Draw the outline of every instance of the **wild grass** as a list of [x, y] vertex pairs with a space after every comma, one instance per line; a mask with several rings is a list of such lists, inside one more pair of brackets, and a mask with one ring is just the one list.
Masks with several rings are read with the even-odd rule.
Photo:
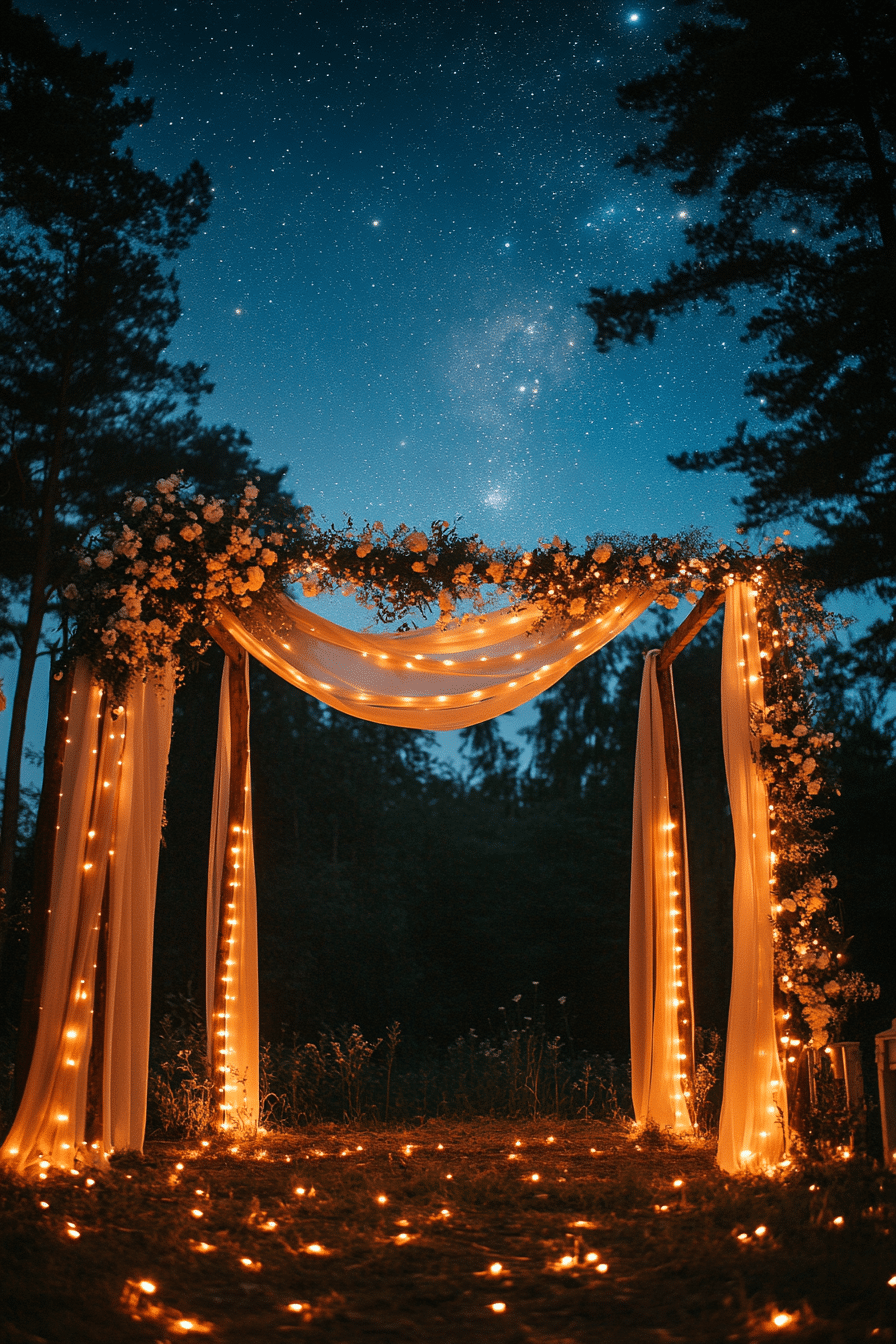
[[148, 1144], [145, 1157], [119, 1154], [109, 1175], [49, 1176], [36, 1183], [0, 1176], [0, 1251], [4, 1288], [0, 1339], [21, 1344], [104, 1344], [175, 1339], [200, 1333], [223, 1344], [262, 1344], [283, 1337], [352, 1344], [356, 1341], [533, 1344], [758, 1341], [773, 1335], [837, 1344], [892, 1339], [896, 1270], [896, 1179], [863, 1160], [794, 1168], [781, 1179], [727, 1177], [716, 1169], [710, 1141], [675, 1142], [654, 1131], [638, 1136], [625, 1121], [492, 1119], [467, 1122], [433, 1119], [413, 1127], [318, 1123], [298, 1133]]
[[[392, 1022], [383, 1038], [368, 1040], [357, 1025], [321, 1031], [311, 1043], [294, 1036], [261, 1044], [260, 1073], [263, 1127], [289, 1130], [327, 1120], [356, 1123], [421, 1122], [431, 1118], [471, 1119], [477, 1117], [580, 1119], [617, 1118], [627, 1113], [630, 1102], [630, 1071], [608, 1055], [576, 1049], [568, 1038], [549, 1031], [542, 1013], [511, 1016], [503, 1012], [496, 1033], [481, 1038], [473, 1028], [446, 1048], [403, 1046], [401, 1024]], [[215, 1108], [200, 1007], [188, 994], [171, 998], [154, 1043], [150, 1083], [150, 1134], [175, 1138], [211, 1133]], [[716, 1080], [720, 1054], [707, 1056], [702, 1109], [711, 1116], [711, 1090]]]

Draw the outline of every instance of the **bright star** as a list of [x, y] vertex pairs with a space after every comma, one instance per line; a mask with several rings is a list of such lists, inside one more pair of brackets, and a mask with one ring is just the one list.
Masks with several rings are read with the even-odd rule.
[[637, 23], [641, 17], [639, 13], [631, 13], [628, 17], [630, 23]]
[[372, 223], [373, 227], [377, 227], [380, 225], [381, 221], [377, 219], [376, 219], [372, 221]]

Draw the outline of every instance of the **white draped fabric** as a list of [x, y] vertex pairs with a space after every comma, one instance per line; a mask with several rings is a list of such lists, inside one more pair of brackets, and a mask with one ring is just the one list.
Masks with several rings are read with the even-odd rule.
[[[248, 695], [248, 658], [238, 671], [226, 657], [222, 676], [208, 874], [206, 955], [206, 1006], [209, 1061], [219, 1083], [223, 1067], [225, 1104], [231, 1108], [223, 1117], [223, 1127], [256, 1127], [259, 1113], [259, 1044], [256, 891], [252, 829], [251, 774], [248, 759], [243, 791], [244, 811], [237, 835], [228, 834], [228, 808], [231, 762], [231, 731], [229, 707], [229, 676], [245, 676]], [[223, 1024], [214, 1020], [216, 955], [219, 932], [220, 894], [226, 848], [228, 844], [240, 847], [229, 906], [229, 949], [225, 1003], [226, 1015]]]
[[[87, 660], [79, 660], [75, 670], [63, 774], [39, 1022], [33, 1058], [20, 1107], [0, 1154], [11, 1167], [22, 1172], [40, 1162], [70, 1169], [77, 1161], [103, 1167], [111, 1149], [142, 1148], [146, 1111], [153, 915], [173, 698], [172, 673], [135, 685], [120, 713], [92, 677]], [[105, 960], [105, 976], [97, 985], [97, 963]]]
[[726, 1172], [767, 1168], [780, 1161], [786, 1151], [787, 1104], [774, 1020], [774, 959], [772, 909], [773, 879], [768, 794], [753, 754], [751, 713], [764, 710], [763, 682], [754, 592], [747, 584], [734, 583], [726, 600], [722, 665], [722, 726], [727, 779], [735, 841], [736, 860], [734, 890], [733, 971], [718, 1152], [718, 1163]]
[[682, 1080], [682, 1059], [692, 1058], [692, 1022], [687, 1040], [682, 1040], [678, 1013], [679, 984], [691, 981], [690, 943], [684, 932], [690, 928], [689, 899], [685, 835], [680, 836], [686, 871], [676, 874], [670, 843], [672, 825], [661, 706], [656, 669], [658, 649], [646, 654], [641, 694], [636, 752], [633, 825], [629, 957], [629, 980], [633, 1106], [637, 1123], [650, 1121], [677, 1134], [694, 1133]]
[[323, 702], [347, 714], [381, 724], [446, 731], [485, 721], [523, 704], [562, 678], [571, 668], [619, 635], [650, 605], [654, 594], [642, 591], [630, 595], [602, 617], [566, 631], [551, 624], [534, 633], [532, 628], [541, 613], [536, 609], [504, 609], [470, 620], [452, 629], [432, 628], [400, 634], [357, 633], [339, 626], [283, 597], [274, 618], [253, 607], [243, 618], [228, 610], [218, 620], [240, 645], [270, 669]]
[[[38, 1033], [24, 1097], [0, 1157], [22, 1172], [39, 1162], [67, 1168], [80, 1161], [104, 1167], [110, 1149], [141, 1148], [145, 1123], [153, 911], [173, 697], [172, 672], [135, 686], [123, 707], [114, 708], [82, 659], [77, 665], [64, 764]], [[566, 631], [551, 623], [536, 632], [537, 610], [504, 609], [458, 625], [400, 634], [363, 634], [346, 630], [282, 597], [273, 616], [257, 608], [221, 615], [219, 623], [243, 648], [285, 679], [336, 709], [369, 721], [418, 729], [450, 730], [490, 719], [533, 698], [619, 634], [651, 604], [652, 593], [634, 593], [603, 617]], [[722, 680], [724, 744], [736, 846], [734, 964], [719, 1155], [725, 1171], [767, 1166], [779, 1160], [785, 1149], [786, 1103], [775, 1033], [768, 798], [751, 751], [751, 709], [764, 703], [754, 596], [746, 584], [734, 583], [727, 595]], [[669, 852], [669, 793], [654, 652], [645, 666], [638, 740], [632, 883], [631, 950], [633, 1081], [636, 1115], [680, 1133], [692, 1133], [679, 1058], [691, 1048], [681, 1038], [675, 982], [690, 984], [689, 946], [677, 936], [677, 913], [687, 914], [687, 873], [675, 875]], [[231, 771], [229, 692], [233, 665], [228, 658], [222, 683], [208, 884], [208, 973], [209, 1057], [219, 1085], [224, 1080], [222, 1124], [255, 1126], [258, 1120], [258, 979], [250, 772], [247, 759], [240, 818]], [[228, 929], [223, 1026], [215, 1017], [214, 989], [225, 855], [238, 864], [224, 905]], [[248, 659], [237, 675], [248, 677]]]

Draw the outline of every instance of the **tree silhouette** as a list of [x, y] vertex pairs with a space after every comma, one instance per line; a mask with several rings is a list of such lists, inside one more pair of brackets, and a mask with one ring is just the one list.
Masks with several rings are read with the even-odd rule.
[[[6, 0], [0, 0], [0, 262], [5, 276], [0, 295], [0, 571], [7, 617], [6, 632], [19, 646], [19, 670], [12, 708], [0, 849], [0, 889], [8, 893], [15, 853], [20, 791], [20, 766], [28, 702], [45, 619], [59, 586], [65, 547], [101, 519], [125, 487], [179, 468], [211, 488], [226, 488], [259, 465], [247, 454], [248, 439], [232, 427], [203, 427], [196, 410], [201, 395], [212, 390], [201, 365], [169, 363], [165, 353], [180, 310], [171, 262], [185, 249], [207, 216], [213, 194], [207, 172], [195, 161], [172, 182], [136, 165], [131, 149], [118, 146], [125, 133], [144, 124], [152, 115], [152, 100], [123, 97], [133, 66], [62, 44], [41, 18], [20, 13]], [[277, 490], [282, 473], [265, 473], [264, 487]], [[16, 600], [27, 608], [23, 623], [12, 620]]]
[[[818, 531], [811, 562], [831, 589], [870, 589], [887, 602], [896, 602], [896, 481], [893, 456], [896, 431], [896, 220], [893, 186], [896, 169], [896, 10], [861, 0], [798, 0], [784, 7], [769, 0], [712, 0], [666, 44], [671, 63], [618, 89], [620, 106], [650, 116], [660, 132], [656, 144], [643, 144], [618, 162], [639, 174], [673, 172], [672, 189], [684, 198], [707, 198], [716, 219], [685, 229], [692, 259], [673, 264], [646, 289], [593, 288], [584, 309], [595, 323], [598, 350], [655, 338], [660, 322], [707, 302], [732, 315], [737, 291], [764, 301], [746, 321], [742, 340], [766, 342], [768, 355], [746, 380], [746, 394], [756, 400], [769, 428], [752, 434], [743, 422], [720, 448], [670, 458], [680, 468], [699, 471], [721, 467], [746, 477], [750, 491], [740, 500], [746, 528], [764, 528], [799, 514]], [[868, 667], [891, 681], [896, 677], [896, 617], [890, 615], [864, 644]]]

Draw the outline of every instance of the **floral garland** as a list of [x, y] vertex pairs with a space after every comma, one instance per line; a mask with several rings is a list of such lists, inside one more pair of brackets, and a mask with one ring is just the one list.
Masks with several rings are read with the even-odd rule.
[[232, 502], [189, 491], [176, 473], [139, 494], [129, 494], [97, 536], [76, 552], [77, 572], [62, 593], [77, 623], [70, 653], [87, 655], [97, 676], [121, 699], [131, 681], [154, 666], [173, 665], [178, 676], [209, 647], [208, 627], [224, 607], [244, 609], [259, 603], [270, 611], [290, 583], [300, 583], [305, 596], [337, 592], [352, 596], [385, 623], [437, 610], [439, 625], [472, 619], [499, 598], [540, 610], [538, 624], [596, 619], [625, 595], [644, 592], [669, 610], [744, 579], [757, 592], [766, 704], [753, 723], [755, 749], [770, 796], [776, 875], [775, 938], [777, 971], [790, 1022], [787, 1045], [823, 1047], [852, 1004], [877, 994], [858, 973], [845, 970], [847, 940], [827, 904], [837, 879], [823, 869], [826, 842], [820, 825], [830, 813], [832, 733], [814, 729], [806, 679], [814, 670], [808, 644], [843, 624], [822, 609], [795, 550], [778, 537], [766, 553], [710, 544], [702, 531], [671, 537], [591, 537], [581, 553], [556, 536], [530, 551], [487, 545], [476, 535], [464, 537], [445, 521], [434, 522], [427, 533], [402, 525], [390, 534], [379, 521], [357, 530], [319, 527], [308, 508], [264, 505], [252, 481]]
[[763, 591], [759, 606], [759, 631], [765, 669], [764, 684], [765, 712], [754, 719], [754, 742], [761, 773], [768, 787], [775, 866], [775, 960], [785, 1031], [782, 1038], [789, 1064], [797, 1064], [801, 1047], [824, 1048], [854, 1005], [878, 997], [879, 987], [869, 984], [860, 973], [846, 969], [849, 940], [829, 904], [838, 879], [823, 866], [828, 845], [821, 824], [833, 814], [828, 802], [838, 791], [831, 757], [841, 743], [813, 722], [813, 698], [806, 686], [817, 669], [810, 655], [810, 638], [823, 636], [842, 622], [823, 611], [810, 585], [797, 568], [785, 584], [777, 574], [775, 584]]

